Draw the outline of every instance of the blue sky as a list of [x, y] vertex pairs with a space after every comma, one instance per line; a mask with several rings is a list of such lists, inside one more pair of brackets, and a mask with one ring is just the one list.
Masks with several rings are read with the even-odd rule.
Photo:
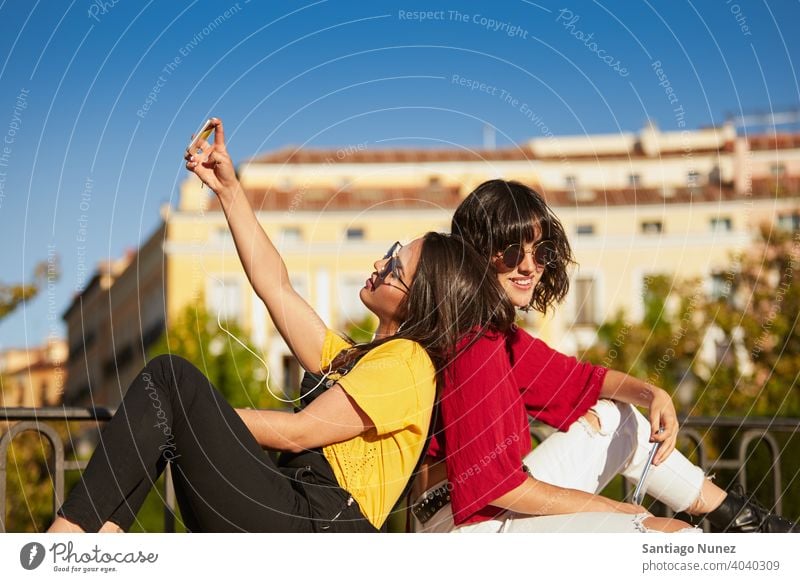
[[53, 331], [64, 333], [59, 317], [83, 281], [76, 270], [80, 257], [90, 265], [136, 246], [157, 227], [162, 202], [176, 202], [177, 186], [184, 175], [182, 152], [191, 133], [211, 113], [225, 120], [231, 154], [236, 161], [290, 144], [314, 146], [480, 146], [484, 124], [495, 126], [498, 147], [525, 141], [543, 130], [528, 118], [534, 114], [556, 135], [638, 130], [649, 117], [665, 130], [678, 130], [675, 108], [680, 106], [688, 129], [722, 123], [727, 115], [796, 107], [800, 100], [797, 71], [800, 43], [790, 27], [800, 16], [799, 2], [663, 2], [532, 2], [516, 0], [501, 2], [196, 2], [111, 0], [40, 1], [12, 0], [1, 3], [0, 130], [6, 140], [0, 148], [0, 218], [6, 251], [0, 254], [0, 282], [29, 280], [34, 265], [55, 249], [61, 259], [62, 277], [55, 287], [0, 324], [0, 348], [38, 344]]

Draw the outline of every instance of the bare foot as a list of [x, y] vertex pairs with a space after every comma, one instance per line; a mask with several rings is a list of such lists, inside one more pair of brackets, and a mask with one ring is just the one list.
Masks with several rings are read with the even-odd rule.
[[691, 524], [672, 518], [668, 518], [648, 517], [641, 523], [647, 528], [651, 530], [668, 533], [674, 533], [686, 529], [690, 529], [692, 528]]
[[113, 522], [107, 521], [102, 526], [98, 533], [125, 533], [125, 531], [117, 524]]
[[47, 531], [47, 533], [86, 533], [79, 526], [58, 515]]

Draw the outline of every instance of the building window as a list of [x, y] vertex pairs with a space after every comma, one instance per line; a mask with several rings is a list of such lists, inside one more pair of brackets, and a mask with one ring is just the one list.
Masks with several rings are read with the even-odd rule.
[[577, 189], [577, 180], [576, 176], [572, 175], [568, 175], [566, 176], [565, 177], [565, 185], [568, 190], [573, 191]]
[[257, 347], [265, 347], [267, 344], [267, 312], [266, 305], [254, 290], [251, 293], [251, 331], [250, 335], [253, 342]]
[[730, 232], [732, 229], [732, 219], [729, 217], [714, 217], [710, 219], [710, 225], [712, 232]]
[[770, 165], [770, 172], [772, 177], [778, 179], [784, 177], [785, 173], [785, 165], [782, 163], [778, 163]]
[[442, 186], [441, 176], [430, 176], [428, 180], [428, 188], [432, 190], [441, 190]]
[[339, 322], [343, 326], [350, 322], [361, 320], [368, 312], [366, 308], [360, 299], [360, 291], [365, 283], [365, 278], [363, 274], [345, 274], [340, 276], [338, 288]]
[[308, 281], [307, 277], [304, 275], [290, 275], [290, 282], [296, 293], [309, 303], [310, 301], [310, 297]]
[[424, 191], [424, 195], [432, 199], [437, 198], [441, 198], [445, 193], [445, 189], [442, 183], [440, 176], [430, 176], [428, 182], [428, 184]]
[[576, 317], [574, 322], [579, 325], [594, 325], [596, 321], [594, 287], [594, 279], [590, 277], [578, 277], [575, 282]]
[[733, 274], [719, 271], [712, 273], [710, 279], [710, 298], [713, 300], [717, 300], [730, 297], [733, 286]]
[[302, 233], [300, 227], [282, 227], [280, 234], [280, 239], [281, 243], [297, 243], [302, 242]]
[[210, 236], [210, 242], [219, 243], [224, 243], [233, 239], [229, 228], [226, 224], [225, 226], [213, 226]]
[[635, 189], [641, 187], [641, 174], [630, 174], [628, 177], [628, 181], [629, 187]]
[[149, 326], [144, 332], [141, 339], [142, 345], [147, 348], [157, 341], [164, 331], [165, 325], [163, 320], [159, 320]]
[[576, 228], [576, 234], [580, 236], [589, 236], [594, 235], [594, 224], [578, 224]]
[[663, 223], [660, 221], [643, 221], [641, 224], [641, 232], [646, 235], [661, 234], [663, 231]]
[[700, 174], [697, 170], [692, 170], [687, 173], [687, 187], [696, 187], [700, 185]]
[[331, 198], [332, 194], [330, 190], [323, 188], [309, 188], [304, 191], [300, 191], [302, 195], [302, 199], [309, 202], [318, 202], [325, 201]]
[[382, 190], [375, 188], [368, 188], [364, 189], [358, 190], [353, 193], [353, 199], [357, 202], [364, 204], [375, 204], [381, 202], [385, 197], [384, 193]]
[[800, 230], [800, 213], [796, 212], [789, 213], [779, 214], [778, 219], [778, 226], [782, 229], [789, 231], [795, 231]]
[[355, 227], [353, 228], [348, 228], [346, 231], [346, 240], [364, 240], [364, 229], [360, 227]]
[[129, 363], [134, 359], [134, 350], [133, 346], [129, 344], [124, 347], [113, 356], [105, 361], [103, 368], [103, 373], [105, 378], [109, 378], [116, 375], [119, 370], [124, 370]]
[[242, 311], [241, 298], [241, 285], [239, 280], [230, 278], [226, 279], [210, 278], [208, 283], [207, 308], [210, 310], [212, 318], [216, 318], [219, 314], [219, 319], [224, 320], [238, 321]]

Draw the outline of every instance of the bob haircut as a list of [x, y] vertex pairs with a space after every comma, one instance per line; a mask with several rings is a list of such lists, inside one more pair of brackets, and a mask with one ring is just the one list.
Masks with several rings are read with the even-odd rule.
[[576, 264], [563, 226], [540, 194], [533, 189], [519, 182], [497, 179], [482, 183], [464, 199], [455, 212], [451, 225], [451, 232], [467, 241], [482, 255], [490, 259], [512, 244], [529, 244], [543, 240], [552, 241], [556, 251], [556, 260], [545, 268], [541, 278], [534, 290], [531, 302], [524, 310], [533, 309], [546, 315], [547, 308], [563, 301], [569, 289], [568, 267]]

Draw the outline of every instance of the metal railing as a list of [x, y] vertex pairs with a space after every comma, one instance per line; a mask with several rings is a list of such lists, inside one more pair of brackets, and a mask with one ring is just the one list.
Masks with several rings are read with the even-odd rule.
[[[770, 474], [773, 485], [774, 510], [780, 514], [783, 508], [781, 490], [782, 482], [781, 449], [775, 434], [800, 435], [800, 419], [788, 418], [690, 417], [681, 419], [681, 435], [693, 443], [699, 466], [707, 473], [717, 470], [731, 470], [736, 472], [736, 479], [744, 486], [747, 482], [747, 464], [750, 446], [755, 442], [757, 447], [764, 443], [770, 455]], [[7, 463], [9, 446], [14, 438], [23, 432], [30, 431], [40, 434], [50, 441], [53, 451], [51, 473], [54, 490], [53, 505], [53, 515], [64, 499], [65, 472], [85, 469], [86, 461], [66, 460], [64, 443], [59, 433], [47, 423], [57, 421], [77, 421], [101, 423], [109, 421], [113, 415], [113, 411], [103, 408], [89, 409], [85, 408], [47, 407], [43, 408], [0, 408], [0, 423], [7, 422], [8, 427], [0, 438], [0, 532], [5, 532]], [[723, 453], [734, 449], [735, 455], [731, 457], [711, 459], [703, 434], [715, 429], [735, 429], [736, 447], [728, 446]], [[169, 463], [166, 464], [165, 481], [164, 531], [171, 532], [175, 530], [175, 495]], [[531, 434], [540, 442], [554, 430], [540, 425], [532, 425]], [[625, 483], [623, 492], [626, 496], [630, 493], [629, 484]], [[794, 475], [792, 480], [797, 479], [800, 486], [800, 475]]]
[[[772, 496], [776, 513], [782, 514], [783, 510], [781, 453], [780, 446], [774, 434], [800, 435], [800, 419], [790, 418], [761, 418], [689, 417], [681, 420], [681, 434], [691, 440], [697, 449], [699, 464], [707, 473], [717, 470], [735, 470], [740, 486], [747, 487], [747, 462], [751, 454], [747, 452], [753, 442], [758, 446], [763, 442], [767, 447], [771, 457], [770, 470], [773, 486]], [[725, 428], [736, 430], [737, 444], [734, 450], [736, 454], [734, 458], [721, 458], [710, 460], [702, 433], [712, 428], [716, 429]], [[800, 475], [796, 474], [791, 477], [800, 488]]]
[[[758, 476], [762, 483], [768, 480], [773, 484], [771, 494], [773, 502], [770, 506], [777, 514], [783, 514], [783, 501], [782, 488], [783, 478], [782, 453], [776, 435], [781, 434], [800, 438], [800, 418], [738, 417], [682, 417], [678, 419], [681, 427], [680, 437], [689, 441], [693, 449], [692, 456], [696, 458], [696, 463], [708, 476], [723, 470], [734, 471], [737, 483], [746, 488], [748, 481], [748, 462], [752, 456], [751, 445], [766, 446], [770, 460], [768, 474]], [[709, 445], [705, 437], [711, 430], [730, 429], [734, 431], [733, 439], [723, 448], [721, 458], [712, 458], [709, 449]], [[537, 423], [531, 424], [531, 434], [539, 443], [556, 430]], [[660, 503], [655, 503], [650, 509], [656, 515], [671, 516], [675, 514]], [[623, 480], [623, 499], [630, 499], [633, 487], [629, 482]], [[796, 483], [795, 490], [800, 491], [800, 468], [798, 472], [791, 476], [791, 482]]]
[[[48, 439], [52, 447], [53, 455], [50, 473], [52, 479], [54, 492], [53, 501], [53, 516], [63, 502], [64, 498], [65, 471], [84, 470], [88, 461], [66, 460], [64, 443], [60, 434], [47, 422], [62, 421], [83, 421], [99, 423], [109, 422], [115, 411], [104, 408], [43, 407], [41, 408], [0, 408], [0, 423], [9, 422], [9, 427], [0, 437], [0, 533], [6, 532], [6, 492], [8, 451], [13, 439], [20, 434], [29, 431], [37, 433]], [[164, 532], [173, 532], [175, 528], [175, 511], [176, 501], [171, 472], [170, 463], [166, 463], [165, 477]]]

